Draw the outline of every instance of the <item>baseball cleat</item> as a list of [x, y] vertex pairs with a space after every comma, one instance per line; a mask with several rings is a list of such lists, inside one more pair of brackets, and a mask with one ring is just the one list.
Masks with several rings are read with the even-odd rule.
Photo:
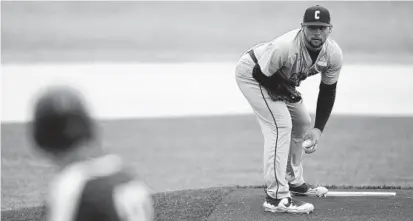
[[294, 186], [290, 185], [289, 189], [292, 194], [298, 196], [309, 196], [326, 197], [327, 195], [328, 189], [324, 187], [320, 186], [316, 186], [305, 183], [299, 186]]
[[294, 200], [290, 197], [283, 198], [278, 200], [267, 196], [267, 197], [263, 205], [265, 211], [269, 212], [278, 213], [282, 213], [303, 214], [307, 214], [311, 213], [314, 209], [314, 205], [309, 203], [303, 202], [298, 200]]

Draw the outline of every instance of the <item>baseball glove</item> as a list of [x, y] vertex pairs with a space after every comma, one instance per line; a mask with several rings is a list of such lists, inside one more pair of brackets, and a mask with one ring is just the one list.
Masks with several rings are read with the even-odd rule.
[[[253, 52], [249, 51], [252, 58], [256, 64], [255, 65], [252, 72], [253, 78], [258, 82], [263, 85], [268, 92], [268, 94], [273, 101], [283, 101], [291, 103], [295, 103], [301, 101], [301, 95], [296, 89], [301, 79], [295, 79], [293, 80], [286, 77], [279, 69], [276, 73], [269, 77], [263, 74], [255, 56]], [[299, 75], [293, 75], [296, 77]]]
[[270, 97], [273, 101], [283, 101], [291, 103], [295, 103], [299, 102], [302, 98], [300, 92], [296, 90], [297, 84], [296, 82], [289, 79], [284, 76], [281, 72], [274, 73], [277, 75], [276, 83], [277, 81], [275, 88], [267, 88], [268, 93]]

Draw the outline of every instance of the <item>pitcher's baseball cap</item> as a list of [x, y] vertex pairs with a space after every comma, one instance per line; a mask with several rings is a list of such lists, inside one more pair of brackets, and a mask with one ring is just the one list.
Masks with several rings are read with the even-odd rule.
[[315, 5], [306, 9], [304, 16], [302, 25], [307, 26], [311, 25], [324, 26], [332, 26], [330, 23], [331, 20], [329, 11], [326, 8], [319, 5]]

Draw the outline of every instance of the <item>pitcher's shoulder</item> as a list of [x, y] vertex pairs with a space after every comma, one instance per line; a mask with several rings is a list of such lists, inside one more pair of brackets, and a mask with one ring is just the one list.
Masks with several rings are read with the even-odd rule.
[[328, 45], [327, 49], [328, 53], [332, 55], [335, 54], [340, 54], [338, 55], [343, 56], [343, 52], [341, 48], [338, 43], [334, 40], [332, 39], [328, 39]]
[[279, 36], [278, 36], [271, 41], [271, 43], [273, 43], [277, 44], [281, 47], [290, 47], [294, 42], [298, 40], [299, 34], [302, 31], [299, 29], [292, 29], [294, 30], [290, 30]]
[[343, 60], [344, 59], [343, 52], [341, 48], [337, 42], [333, 40], [329, 39], [328, 41], [327, 48], [327, 54], [329, 66], [342, 66]]

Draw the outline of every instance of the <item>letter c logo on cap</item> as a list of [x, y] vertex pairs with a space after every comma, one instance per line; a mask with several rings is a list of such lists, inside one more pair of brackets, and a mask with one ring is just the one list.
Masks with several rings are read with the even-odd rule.
[[315, 15], [314, 13], [315, 19], [319, 19], [320, 18], [319, 15], [320, 11], [316, 10], [318, 11], [315, 11]]

